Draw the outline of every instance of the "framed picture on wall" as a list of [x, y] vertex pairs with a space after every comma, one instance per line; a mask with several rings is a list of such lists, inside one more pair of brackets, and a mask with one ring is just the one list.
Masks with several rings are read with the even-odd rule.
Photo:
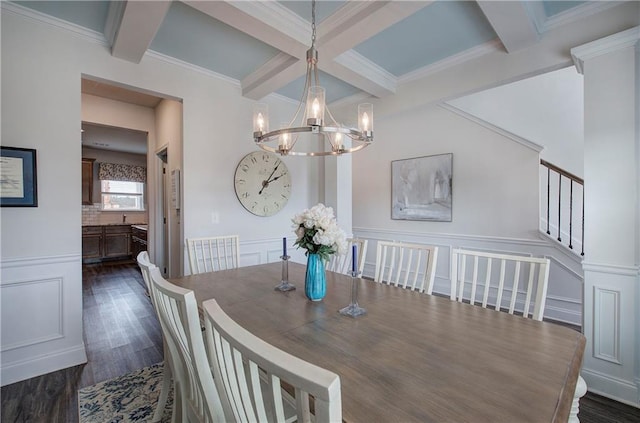
[[391, 213], [394, 220], [413, 220], [443, 222], [452, 222], [452, 165], [453, 153], [429, 156], [391, 161], [392, 187]]
[[0, 151], [0, 206], [5, 207], [37, 207], [37, 184], [36, 161], [36, 150], [1, 146]]

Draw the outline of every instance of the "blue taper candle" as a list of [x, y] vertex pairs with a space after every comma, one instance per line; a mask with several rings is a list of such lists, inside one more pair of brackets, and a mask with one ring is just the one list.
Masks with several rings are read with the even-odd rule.
[[286, 256], [287, 254], [287, 244], [286, 237], [283, 237], [283, 256]]
[[354, 243], [354, 245], [352, 245], [352, 272], [356, 272], [357, 254], [357, 247]]

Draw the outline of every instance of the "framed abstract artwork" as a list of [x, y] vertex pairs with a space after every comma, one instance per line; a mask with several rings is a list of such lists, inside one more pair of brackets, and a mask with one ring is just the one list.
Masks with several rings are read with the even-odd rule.
[[37, 207], [37, 181], [36, 158], [36, 150], [1, 146], [0, 151], [0, 206], [5, 207]]
[[452, 168], [453, 153], [428, 156], [392, 161], [391, 165], [392, 183], [391, 217], [395, 220], [411, 220], [445, 222], [452, 222]]

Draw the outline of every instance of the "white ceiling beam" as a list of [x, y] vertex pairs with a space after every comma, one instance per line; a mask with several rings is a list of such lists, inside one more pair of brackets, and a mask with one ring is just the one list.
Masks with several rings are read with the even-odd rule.
[[539, 40], [539, 35], [536, 29], [534, 21], [528, 14], [524, 1], [492, 1], [478, 0], [477, 2], [486, 17], [509, 54], [536, 44]]
[[[311, 29], [303, 27], [304, 21], [292, 12], [276, 2], [238, 1], [231, 2], [223, 1], [184, 1], [185, 4], [259, 40], [291, 56], [302, 57], [308, 47], [303, 40], [307, 33], [310, 40]], [[288, 14], [279, 9], [286, 9]]]
[[327, 63], [323, 62], [322, 70], [341, 80], [346, 81], [353, 86], [373, 96], [380, 98], [395, 93], [397, 85], [398, 78], [353, 50], [349, 50]]
[[413, 14], [426, 6], [430, 5], [433, 1], [356, 1], [348, 2], [318, 26], [318, 47], [323, 55], [332, 59], [337, 56], [351, 49], [382, 31]]
[[135, 63], [139, 63], [150, 45], [165, 17], [171, 3], [167, 1], [150, 1], [128, 0], [120, 14], [116, 13], [110, 14], [110, 18], [113, 18], [109, 25], [109, 38], [112, 38], [111, 54], [116, 57]]
[[246, 77], [241, 82], [242, 92], [243, 96], [254, 99], [259, 99], [269, 94], [273, 91], [268, 88], [276, 82], [281, 83], [291, 78], [296, 79], [300, 74], [304, 74], [306, 69], [306, 62], [302, 62], [302, 65], [294, 66], [301, 60], [285, 53], [280, 53]]
[[[346, 4], [319, 24], [317, 28], [317, 47], [319, 51], [319, 69], [377, 97], [382, 97], [395, 92], [395, 79], [387, 72], [371, 63], [364, 63], [354, 51], [351, 55], [345, 53], [367, 39], [432, 3], [432, 1], [412, 2], [372, 1], [367, 2], [355, 1]], [[269, 62], [242, 81], [243, 95], [257, 100], [279, 89], [304, 74], [306, 67], [295, 65], [295, 70], [287, 70], [286, 74], [273, 72], [273, 63]], [[254, 2], [240, 2], [248, 12]], [[285, 7], [276, 3], [272, 3], [272, 11]], [[302, 63], [306, 57], [304, 52], [297, 56]], [[305, 52], [310, 42], [310, 34], [304, 48]], [[339, 61], [333, 62], [339, 55], [343, 55]], [[281, 23], [284, 28], [291, 26]], [[303, 33], [298, 30], [298, 38]], [[290, 61], [290, 67], [296, 64]], [[282, 48], [272, 44], [276, 48]]]

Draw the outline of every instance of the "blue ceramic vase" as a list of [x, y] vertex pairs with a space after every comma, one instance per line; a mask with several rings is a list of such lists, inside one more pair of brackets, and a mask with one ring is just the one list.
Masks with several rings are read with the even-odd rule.
[[312, 301], [320, 301], [326, 296], [326, 282], [325, 267], [321, 257], [317, 254], [308, 254], [305, 281], [305, 296]]

